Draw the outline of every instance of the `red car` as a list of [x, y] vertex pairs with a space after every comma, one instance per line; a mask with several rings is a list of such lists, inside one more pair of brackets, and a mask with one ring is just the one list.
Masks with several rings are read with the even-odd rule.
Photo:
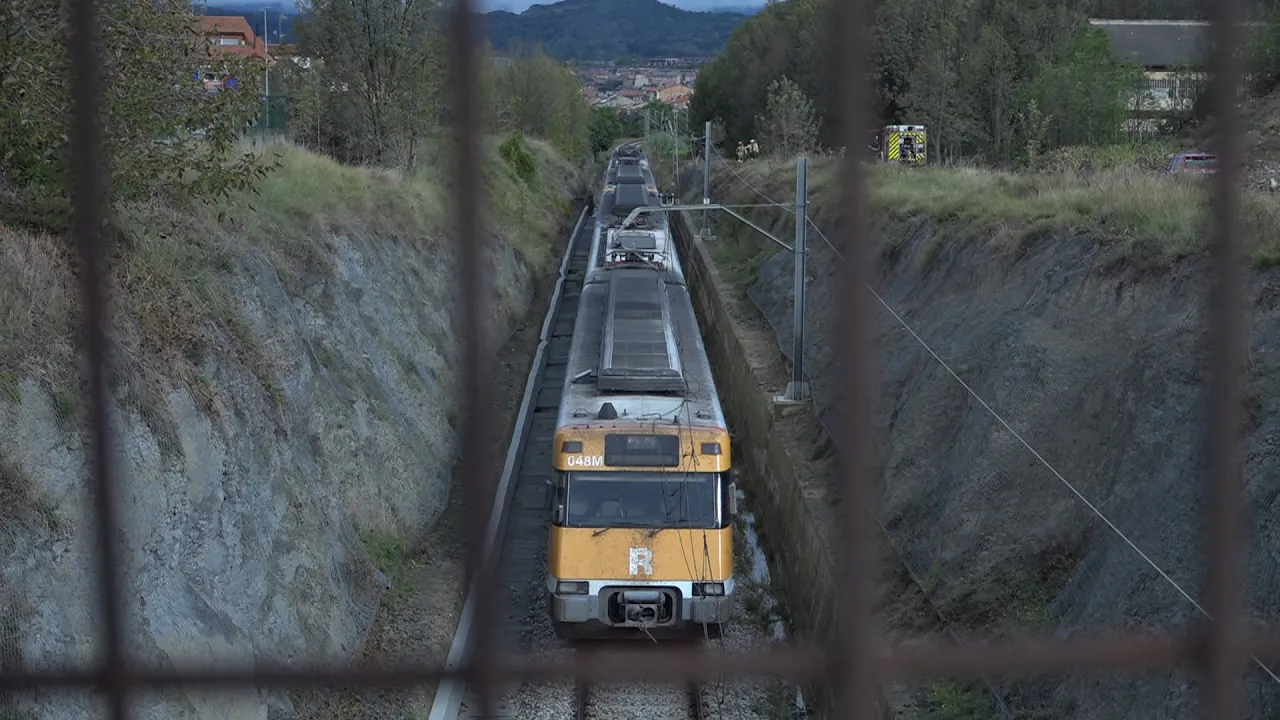
[[1216, 155], [1202, 152], [1182, 152], [1174, 155], [1171, 159], [1167, 171], [1171, 174], [1216, 174], [1218, 164]]

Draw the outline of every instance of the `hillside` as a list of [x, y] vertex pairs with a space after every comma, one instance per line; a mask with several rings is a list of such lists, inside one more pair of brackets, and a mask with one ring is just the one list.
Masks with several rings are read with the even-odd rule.
[[484, 20], [488, 38], [499, 52], [516, 44], [531, 47], [536, 44], [553, 57], [564, 60], [609, 60], [624, 56], [644, 58], [689, 56], [711, 56], [723, 50], [733, 29], [745, 19], [745, 15], [729, 12], [690, 12], [653, 0], [565, 0], [551, 5], [536, 5], [519, 14], [503, 11], [485, 13]]
[[[880, 451], [884, 470], [878, 515], [897, 555], [892, 563], [920, 581], [932, 608], [959, 635], [1094, 632], [1121, 626], [1183, 630], [1198, 621], [1197, 612], [1170, 582], [1200, 600], [1204, 408], [1207, 399], [1204, 308], [1210, 285], [1203, 230], [1209, 205], [1203, 188], [1132, 167], [1077, 173], [1005, 173], [986, 170], [873, 166], [868, 179], [877, 261], [864, 278], [880, 297], [873, 300]], [[1280, 572], [1273, 516], [1280, 456], [1273, 439], [1280, 426], [1280, 367], [1272, 350], [1280, 317], [1276, 305], [1279, 213], [1272, 197], [1247, 191], [1242, 200], [1251, 270], [1246, 274], [1254, 347], [1245, 384], [1247, 530], [1250, 616], [1273, 623], [1278, 609], [1269, 589]], [[1182, 679], [1167, 673], [996, 682], [999, 700], [1014, 716], [1119, 720], [1141, 717], [1182, 717], [1193, 698]], [[811, 216], [822, 234], [811, 230], [805, 356], [817, 413], [831, 426], [840, 371], [833, 309], [840, 307], [844, 265], [833, 251], [841, 205], [834, 158], [815, 158], [810, 165]], [[771, 352], [791, 353], [793, 259], [737, 221], [716, 221], [710, 253], [754, 325], [776, 342]], [[787, 159], [715, 168], [712, 198], [733, 205], [787, 198], [794, 188], [794, 163]], [[996, 717], [988, 691], [980, 687], [940, 684], [889, 688], [900, 717], [959, 717], [945, 714], [917, 715], [903, 708], [938, 708], [939, 698], [965, 697], [977, 717]], [[1275, 717], [1280, 690], [1253, 666], [1245, 677], [1242, 718]], [[795, 218], [775, 209], [754, 209], [747, 217], [777, 235], [789, 238]], [[891, 635], [920, 635], [922, 629], [899, 624], [900, 609], [889, 608], [884, 621]], [[688, 201], [701, 195], [701, 176], [693, 167], [681, 178]], [[815, 485], [816, 503], [838, 504], [837, 490], [824, 480]], [[807, 438], [797, 452], [829, 458], [830, 446]], [[1151, 559], [1139, 557], [1098, 514], [1102, 514]], [[1255, 127], [1255, 146], [1275, 133]]]
[[[346, 166], [285, 144], [282, 165], [256, 188], [211, 206], [177, 206], [154, 200], [124, 206], [126, 249], [116, 256], [112, 285], [115, 314], [114, 417], [124, 463], [119, 534], [129, 580], [124, 590], [130, 652], [155, 667], [247, 659], [274, 663], [444, 657], [456, 621], [462, 576], [455, 476], [459, 339], [451, 311], [457, 304], [451, 197], [445, 174], [431, 167], [418, 174]], [[92, 655], [94, 593], [84, 584], [96, 561], [85, 474], [85, 419], [76, 278], [63, 239], [0, 226], [0, 394], [0, 619], [5, 669], [87, 662]], [[497, 344], [523, 326], [541, 327], [525, 315], [554, 273], [570, 214], [566, 204], [580, 191], [581, 171], [543, 143], [528, 139], [535, 179], [524, 181], [489, 142], [484, 157], [492, 214], [488, 264], [495, 282], [489, 305]], [[139, 698], [135, 716], [168, 719], [425, 717], [431, 689], [368, 700], [266, 690], [215, 695], [178, 691]], [[96, 718], [92, 695], [43, 693], [0, 697], [0, 718]], [[523, 373], [515, 369], [497, 380], [506, 398], [508, 377], [522, 384]]]

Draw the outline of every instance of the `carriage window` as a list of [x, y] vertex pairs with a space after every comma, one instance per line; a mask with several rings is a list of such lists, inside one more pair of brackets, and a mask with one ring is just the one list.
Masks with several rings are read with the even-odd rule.
[[569, 476], [565, 525], [572, 527], [629, 527], [650, 528], [661, 527], [716, 528], [720, 526], [717, 497], [720, 492], [720, 477], [713, 473], [624, 473], [574, 473]]

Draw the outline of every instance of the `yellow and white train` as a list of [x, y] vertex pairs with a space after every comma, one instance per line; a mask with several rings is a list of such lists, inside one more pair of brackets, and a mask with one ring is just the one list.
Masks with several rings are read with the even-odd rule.
[[622, 221], [634, 207], [659, 204], [657, 189], [643, 153], [625, 146], [612, 156], [596, 213], [593, 243], [572, 340], [553, 448], [552, 514], [547, 557], [549, 610], [557, 632], [564, 637], [718, 637], [730, 615], [734, 590], [733, 517], [736, 513], [736, 484], [731, 462], [730, 438], [684, 276], [664, 214], [641, 215], [631, 228], [621, 228]]

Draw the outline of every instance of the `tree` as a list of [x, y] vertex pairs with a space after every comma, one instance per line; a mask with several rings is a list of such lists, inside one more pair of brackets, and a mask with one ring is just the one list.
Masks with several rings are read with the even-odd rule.
[[964, 74], [969, 80], [965, 88], [974, 105], [974, 131], [989, 154], [988, 160], [995, 163], [1009, 163], [1016, 157], [1015, 122], [1018, 111], [1024, 104], [1025, 85], [1020, 80], [1017, 52], [1004, 33], [996, 26], [989, 25], [982, 29], [976, 46], [970, 52]]
[[[112, 201], [166, 194], [184, 198], [214, 199], [253, 184], [271, 166], [265, 159], [237, 152], [237, 139], [261, 107], [257, 92], [260, 68], [244, 61], [214, 60], [189, 2], [140, 3], [133, 0], [101, 0], [99, 71], [104, 82], [101, 104]], [[64, 5], [43, 0], [13, 0], [0, 4], [0, 106], [6, 109], [0, 113], [0, 206], [9, 220], [55, 228], [65, 227], [70, 211], [70, 78], [66, 47], [69, 31]], [[240, 80], [240, 89], [207, 94], [195, 76], [201, 67], [223, 71]]]
[[301, 5], [308, 18], [295, 26], [304, 55], [323, 58], [324, 63], [317, 68], [319, 88], [332, 88], [327, 106], [337, 110], [338, 116], [352, 124], [337, 129], [344, 136], [338, 145], [349, 149], [339, 160], [387, 164], [393, 161], [411, 167], [415, 161], [417, 144], [437, 124], [442, 102], [444, 55], [441, 6], [437, 0], [308, 0]]
[[1141, 82], [1140, 68], [1121, 61], [1113, 54], [1108, 36], [1098, 28], [1087, 28], [1079, 33], [1070, 43], [1061, 61], [1042, 70], [1036, 84], [1035, 94], [1040, 109], [1050, 117], [1049, 136], [1056, 146], [1117, 142], [1122, 136], [1122, 127], [1128, 111], [1126, 99]]
[[914, 66], [908, 75], [908, 83], [904, 92], [900, 93], [900, 102], [909, 122], [926, 124], [936, 159], [941, 160], [943, 156], [943, 140], [947, 140], [953, 150], [956, 142], [969, 129], [971, 110], [962, 92], [960, 68], [961, 54], [959, 24], [968, 13], [971, 0], [926, 0], [924, 8], [934, 21], [918, 29], [918, 45], [921, 49]]
[[645, 127], [644, 116], [642, 112], [635, 109], [631, 109], [621, 114], [621, 120], [623, 124], [623, 130], [622, 137], [633, 138], [640, 137], [643, 135]]
[[757, 133], [766, 152], [787, 156], [805, 153], [815, 148], [818, 135], [818, 128], [812, 103], [798, 85], [784, 77], [774, 81], [770, 86], [765, 114], [756, 117]]
[[525, 134], [545, 138], [560, 151], [570, 156], [580, 156], [590, 152], [592, 115], [577, 78], [567, 66], [549, 57], [536, 47], [531, 51], [517, 50], [510, 58], [510, 65], [494, 72], [492, 95], [493, 110], [500, 130], [506, 132], [518, 130]]
[[593, 153], [603, 152], [609, 150], [615, 140], [622, 137], [623, 126], [619, 111], [615, 108], [602, 107], [593, 109], [590, 129], [591, 141], [591, 149]]
[[1262, 27], [1251, 36], [1246, 45], [1245, 58], [1247, 69], [1251, 77], [1252, 91], [1258, 95], [1266, 95], [1280, 87], [1280, 0], [1268, 0], [1261, 14], [1265, 18]]

